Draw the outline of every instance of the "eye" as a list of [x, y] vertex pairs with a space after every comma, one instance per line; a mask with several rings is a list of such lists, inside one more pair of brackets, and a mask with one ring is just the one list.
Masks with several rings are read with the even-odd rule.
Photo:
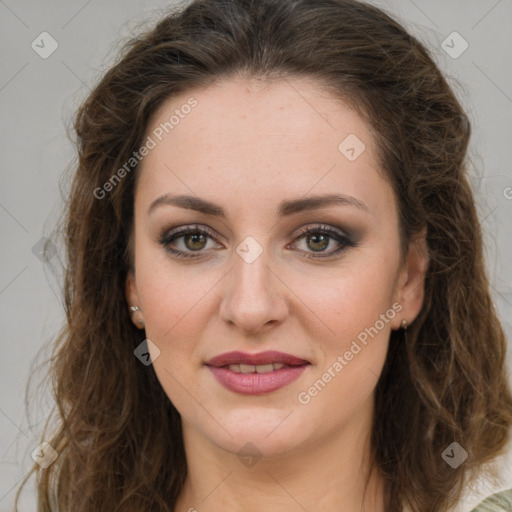
[[[348, 236], [340, 230], [327, 225], [321, 225], [319, 226], [309, 226], [299, 232], [297, 236], [297, 240], [305, 242], [306, 250], [302, 250], [307, 258], [325, 258], [333, 256], [340, 253], [350, 247], [355, 247], [356, 243]], [[326, 251], [333, 240], [340, 246], [338, 248]]]
[[[159, 242], [168, 252], [182, 258], [193, 258], [197, 256], [189, 253], [198, 253], [207, 248], [208, 239], [215, 239], [212, 231], [205, 227], [196, 225], [190, 226], [183, 226], [164, 234], [160, 237]], [[172, 247], [176, 245], [181, 246], [177, 249]]]

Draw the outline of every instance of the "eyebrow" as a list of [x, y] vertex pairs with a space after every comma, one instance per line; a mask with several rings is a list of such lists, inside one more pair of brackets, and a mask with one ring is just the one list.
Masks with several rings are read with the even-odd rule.
[[[368, 213], [370, 212], [366, 204], [352, 196], [341, 194], [327, 194], [282, 201], [279, 206], [278, 213], [279, 217], [285, 217], [305, 211], [319, 209], [324, 207], [336, 205], [347, 206], [352, 206]], [[153, 201], [148, 208], [148, 216], [158, 207], [166, 205], [171, 205], [186, 209], [194, 210], [204, 214], [219, 217], [226, 218], [226, 214], [222, 207], [214, 203], [195, 196], [185, 195], [178, 195], [164, 194]]]

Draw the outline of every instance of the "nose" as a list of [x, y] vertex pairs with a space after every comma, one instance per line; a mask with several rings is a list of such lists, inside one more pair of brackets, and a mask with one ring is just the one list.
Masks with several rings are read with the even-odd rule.
[[271, 269], [265, 251], [254, 261], [249, 263], [235, 253], [234, 258], [234, 267], [229, 273], [225, 282], [225, 289], [220, 308], [221, 319], [247, 333], [255, 333], [262, 332], [283, 322], [288, 313], [288, 305], [286, 293], [287, 288], [277, 274]]

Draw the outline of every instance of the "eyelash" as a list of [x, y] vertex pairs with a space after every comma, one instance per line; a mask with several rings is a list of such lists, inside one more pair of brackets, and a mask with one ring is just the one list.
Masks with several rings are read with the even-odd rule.
[[[339, 231], [327, 225], [321, 225], [317, 226], [309, 226], [301, 230], [297, 235], [295, 240], [299, 240], [310, 234], [320, 234], [325, 235], [341, 244], [338, 249], [332, 250], [325, 255], [319, 255], [324, 253], [310, 253], [304, 252], [305, 257], [314, 259], [329, 258], [357, 245], [351, 238]], [[183, 237], [188, 234], [204, 234], [217, 241], [215, 236], [211, 230], [205, 227], [197, 225], [189, 225], [180, 227], [170, 232], [163, 233], [160, 237], [158, 241], [164, 248], [168, 252], [180, 258], [196, 258], [201, 255], [193, 255], [194, 252], [200, 253], [204, 250], [186, 252], [174, 249], [170, 247], [171, 243], [178, 239]]]

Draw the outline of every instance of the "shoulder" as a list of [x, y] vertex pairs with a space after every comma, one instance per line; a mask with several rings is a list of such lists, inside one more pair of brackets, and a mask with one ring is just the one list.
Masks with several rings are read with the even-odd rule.
[[512, 512], [512, 489], [504, 491], [494, 494], [483, 501], [475, 508], [471, 512]]

